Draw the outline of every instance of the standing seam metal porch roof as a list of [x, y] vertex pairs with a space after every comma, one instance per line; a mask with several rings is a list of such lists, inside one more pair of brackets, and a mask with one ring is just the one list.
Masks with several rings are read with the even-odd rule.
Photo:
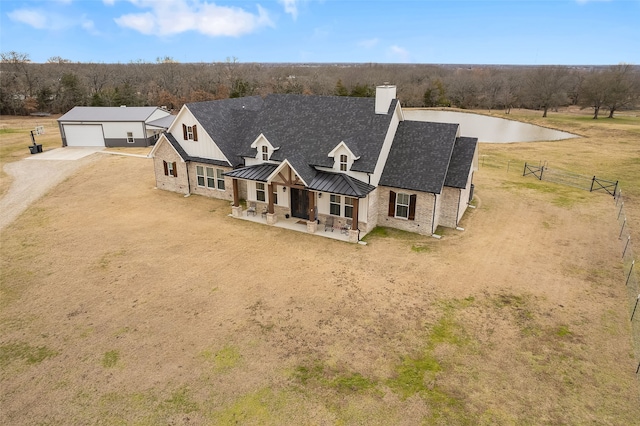
[[[345, 174], [318, 171], [312, 182], [307, 186], [311, 190], [348, 196], [356, 198], [363, 198], [375, 189], [375, 187]], [[280, 165], [269, 163], [265, 164], [255, 165], [237, 169], [224, 173], [224, 175], [229, 177], [263, 182], [267, 182], [268, 178], [276, 169]]]

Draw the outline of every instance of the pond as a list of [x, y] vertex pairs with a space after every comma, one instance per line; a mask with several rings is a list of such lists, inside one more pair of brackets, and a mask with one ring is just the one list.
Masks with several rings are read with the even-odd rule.
[[405, 118], [414, 121], [427, 121], [445, 123], [460, 123], [460, 136], [477, 137], [479, 142], [498, 143], [531, 142], [538, 141], [553, 141], [579, 137], [570, 133], [521, 122], [478, 114], [462, 112], [433, 110], [403, 109]]

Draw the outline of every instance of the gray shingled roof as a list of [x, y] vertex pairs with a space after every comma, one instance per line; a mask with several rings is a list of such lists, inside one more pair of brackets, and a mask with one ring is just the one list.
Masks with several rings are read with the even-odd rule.
[[255, 113], [245, 114], [241, 111], [256, 111], [262, 107], [263, 99], [258, 96], [237, 98], [213, 101], [190, 103], [186, 104], [187, 107], [234, 167], [242, 164], [242, 158], [238, 156], [241, 144], [244, 140], [244, 132], [254, 119]]
[[60, 121], [87, 121], [112, 122], [117, 121], [122, 122], [137, 121], [144, 122], [159, 108], [155, 107], [82, 107], [76, 106], [57, 120]]
[[[327, 96], [313, 96], [272, 94], [265, 98], [263, 107], [256, 115], [251, 128], [246, 134], [241, 155], [249, 157], [255, 156], [255, 151], [248, 146], [262, 133], [277, 149], [270, 158], [275, 161], [282, 161], [287, 159], [302, 179], [309, 185], [316, 173], [314, 166], [333, 167], [333, 159], [327, 156], [340, 142], [345, 141], [354, 154], [362, 158], [353, 163], [351, 170], [372, 173], [374, 169], [393, 114], [375, 114], [375, 99]], [[397, 100], [393, 100], [390, 111], [394, 110]]]
[[380, 180], [381, 185], [405, 189], [440, 194], [443, 187], [456, 139], [458, 124], [409, 121], [405, 120], [399, 124], [395, 139]]
[[459, 137], [456, 140], [444, 185], [447, 186], [457, 188], [465, 188], [473, 160], [478, 140], [478, 138], [464, 137]]

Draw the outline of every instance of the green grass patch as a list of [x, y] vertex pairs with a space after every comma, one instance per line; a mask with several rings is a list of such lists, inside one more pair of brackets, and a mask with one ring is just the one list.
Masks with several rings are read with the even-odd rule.
[[8, 343], [0, 346], [0, 367], [4, 367], [17, 360], [23, 360], [30, 365], [37, 364], [48, 358], [58, 355], [58, 352], [44, 346], [32, 346], [26, 343]]
[[336, 369], [325, 366], [321, 361], [316, 361], [306, 365], [297, 366], [294, 370], [293, 377], [304, 385], [310, 385], [319, 386], [335, 390], [339, 392], [354, 393], [362, 392], [377, 386], [377, 381], [373, 379], [368, 378], [357, 372], [342, 372]]
[[432, 251], [432, 249], [430, 246], [426, 245], [419, 244], [417, 245], [412, 245], [411, 249], [413, 252], [420, 253], [427, 253]]
[[21, 130], [9, 128], [0, 128], [0, 135], [18, 133], [27, 133], [27, 131], [25, 130]]
[[120, 357], [119, 352], [116, 350], [112, 350], [107, 352], [106, 352], [103, 357], [102, 362], [103, 367], [108, 368], [110, 368], [115, 367]]
[[280, 424], [286, 423], [286, 419], [284, 413], [287, 405], [293, 403], [284, 392], [275, 392], [268, 388], [264, 388], [255, 392], [248, 394], [242, 396], [229, 406], [221, 410], [214, 413], [211, 417], [213, 424], [222, 425], [248, 424], [255, 425]]
[[572, 336], [573, 334], [566, 325], [561, 325], [563, 326], [559, 326], [555, 331], [555, 335], [559, 337], [563, 337]]
[[198, 404], [194, 401], [189, 388], [184, 386], [172, 392], [171, 397], [162, 402], [161, 406], [164, 410], [173, 413], [188, 413], [200, 410]]
[[207, 361], [213, 364], [214, 371], [219, 372], [225, 372], [230, 370], [240, 364], [242, 357], [237, 347], [227, 345], [218, 351], [214, 352], [207, 350], [204, 351], [199, 355]]
[[440, 364], [430, 352], [426, 351], [421, 357], [405, 357], [395, 370], [396, 374], [394, 378], [387, 381], [387, 385], [395, 392], [402, 396], [405, 399], [416, 394], [427, 392], [431, 388], [427, 385], [427, 381], [434, 381], [436, 373], [442, 370]]

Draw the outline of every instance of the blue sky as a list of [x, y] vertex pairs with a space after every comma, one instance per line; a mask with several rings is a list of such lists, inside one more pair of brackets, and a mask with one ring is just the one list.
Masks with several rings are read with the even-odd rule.
[[602, 65], [622, 63], [640, 64], [640, 0], [546, 0], [442, 1], [420, 0], [405, 1], [351, 0], [263, 0], [257, 1], [167, 0], [0, 0], [0, 51], [27, 53], [33, 62], [46, 62], [50, 57], [58, 56], [76, 62], [126, 63], [134, 61], [154, 62], [159, 58], [169, 57], [178, 62], [221, 62], [233, 57], [242, 62], [318, 62], [470, 64], [515, 64]]

